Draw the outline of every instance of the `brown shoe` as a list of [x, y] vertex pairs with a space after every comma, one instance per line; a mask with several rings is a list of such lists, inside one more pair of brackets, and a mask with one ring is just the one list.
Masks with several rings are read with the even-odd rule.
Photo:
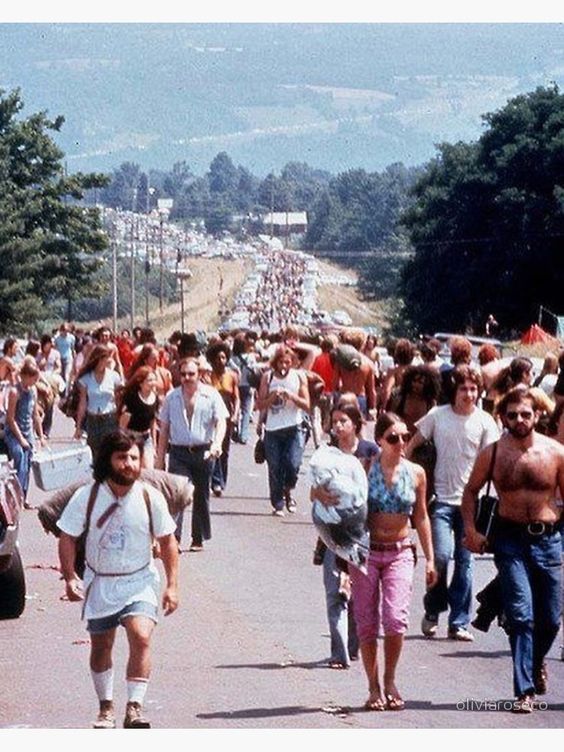
[[534, 681], [535, 693], [541, 695], [546, 694], [547, 692], [548, 673], [547, 670], [546, 663], [543, 662], [540, 667], [534, 670]]
[[111, 729], [116, 728], [116, 722], [113, 704], [110, 700], [100, 701], [100, 708], [96, 719], [92, 725], [93, 729]]
[[145, 718], [143, 716], [141, 706], [138, 702], [128, 702], [126, 706], [126, 711], [123, 726], [124, 728], [139, 729], [151, 728], [150, 722]]
[[511, 712], [519, 714], [528, 714], [533, 712], [534, 706], [534, 695], [525, 694], [520, 696], [514, 701]]

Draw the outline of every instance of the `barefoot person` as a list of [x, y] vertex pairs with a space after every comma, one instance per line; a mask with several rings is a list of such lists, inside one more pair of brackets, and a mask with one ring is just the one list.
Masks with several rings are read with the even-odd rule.
[[[141, 712], [151, 669], [150, 641], [157, 618], [159, 591], [159, 574], [152, 557], [152, 542], [157, 539], [166, 576], [166, 588], [161, 599], [165, 616], [176, 610], [178, 604], [177, 583], [178, 553], [174, 533], [176, 525], [169, 513], [165, 499], [157, 490], [140, 482], [142, 440], [129, 431], [119, 429], [106, 436], [94, 463], [94, 484], [81, 487], [70, 500], [57, 524], [62, 532], [59, 544], [61, 571], [66, 583], [66, 594], [70, 601], [84, 601], [83, 614], [91, 639], [90, 668], [99, 703], [99, 713], [92, 727], [100, 729], [114, 728], [113, 685], [114, 675], [112, 653], [117, 626], [124, 625], [129, 645], [129, 659], [127, 665], [127, 702], [123, 728], [149, 728], [150, 724]], [[75, 571], [77, 538], [86, 530], [86, 565], [83, 589]]]
[[[495, 563], [499, 573], [503, 605], [507, 620], [513, 663], [513, 682], [516, 699], [513, 708], [514, 712], [528, 713], [532, 711], [535, 694], [544, 694], [547, 689], [546, 666], [544, 660], [558, 632], [562, 609], [561, 536], [561, 511], [556, 502], [557, 491], [564, 496], [564, 447], [556, 441], [534, 431], [540, 416], [539, 406], [529, 389], [517, 387], [506, 394], [498, 405], [498, 411], [506, 431], [498, 442], [493, 470], [493, 482], [499, 497], [499, 518], [493, 542]], [[474, 518], [478, 495], [488, 476], [492, 462], [493, 446], [489, 446], [479, 454], [464, 492], [462, 511], [466, 536], [465, 545], [471, 552], [482, 552], [487, 540], [475, 529]]]
[[[382, 451], [373, 459], [368, 475], [368, 524], [371, 548], [366, 575], [354, 567], [350, 567], [354, 614], [363, 662], [369, 685], [369, 696], [365, 704], [367, 710], [402, 710], [405, 704], [396, 685], [396, 672], [407, 627], [415, 559], [415, 548], [410, 538], [409, 521], [413, 519], [426, 561], [425, 576], [427, 588], [435, 584], [437, 576], [435, 569], [430, 525], [426, 507], [426, 480], [424, 471], [420, 466], [407, 460], [404, 455], [405, 446], [409, 436], [406, 425], [400, 417], [392, 413], [383, 413], [378, 419], [375, 429], [375, 437]], [[379, 675], [377, 640], [380, 629], [379, 602], [382, 606], [381, 623], [384, 639], [383, 696]]]

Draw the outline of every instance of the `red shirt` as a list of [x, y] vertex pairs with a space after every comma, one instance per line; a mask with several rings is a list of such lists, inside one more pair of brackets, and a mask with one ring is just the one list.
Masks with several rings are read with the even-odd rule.
[[310, 370], [319, 375], [323, 380], [325, 385], [324, 390], [325, 394], [332, 392], [332, 387], [334, 372], [334, 368], [330, 358], [329, 352], [323, 352], [315, 358]]

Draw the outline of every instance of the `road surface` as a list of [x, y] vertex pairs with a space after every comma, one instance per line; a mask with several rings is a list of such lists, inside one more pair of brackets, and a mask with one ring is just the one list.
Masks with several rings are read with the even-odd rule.
[[[444, 618], [438, 639], [426, 640], [419, 632], [424, 571], [420, 563], [416, 570], [411, 622], [399, 670], [398, 685], [408, 706], [402, 713], [362, 711], [367, 694], [362, 666], [357, 662], [347, 671], [333, 671], [323, 664], [330, 654], [321, 568], [311, 564], [316, 535], [311, 521], [304, 467], [298, 484], [298, 513], [281, 519], [272, 517], [267, 497], [266, 465], [254, 465], [251, 446], [233, 445], [228, 489], [221, 499], [212, 498], [212, 539], [201, 553], [183, 553], [180, 558], [180, 608], [158, 624], [153, 643], [153, 670], [145, 708], [156, 729], [326, 729], [561, 728], [564, 724], [564, 663], [559, 661], [560, 634], [549, 656], [549, 692], [544, 698], [548, 708], [523, 717], [479, 703], [511, 701], [511, 661], [506, 634], [494, 625], [488, 634], [477, 633], [474, 644], [447, 641]], [[23, 512], [21, 546], [29, 588], [25, 614], [18, 620], [0, 622], [0, 728], [89, 728], [97, 706], [88, 668], [88, 636], [81, 622], [78, 605], [60, 600], [64, 589], [57, 570], [56, 539], [44, 533], [33, 510]], [[119, 714], [125, 703], [125, 637], [122, 630], [117, 638], [115, 697]], [[479, 557], [475, 567], [476, 591], [491, 578], [494, 570], [491, 558]], [[55, 428], [59, 435], [71, 436], [71, 423], [58, 414]], [[30, 500], [36, 504], [48, 495], [32, 487]], [[474, 710], [466, 709], [475, 700]]]

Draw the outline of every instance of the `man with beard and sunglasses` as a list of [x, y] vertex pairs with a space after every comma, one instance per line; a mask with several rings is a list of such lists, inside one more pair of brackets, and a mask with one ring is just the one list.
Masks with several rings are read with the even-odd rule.
[[[129, 658], [126, 671], [127, 695], [124, 728], [150, 728], [150, 722], [141, 714], [151, 668], [150, 641], [157, 618], [160, 578], [153, 559], [153, 543], [157, 540], [166, 576], [166, 586], [162, 598], [162, 606], [165, 616], [176, 610], [178, 603], [177, 584], [178, 550], [174, 534], [176, 526], [161, 492], [140, 482], [142, 442], [133, 432], [117, 429], [105, 438], [93, 466], [94, 483], [81, 487], [70, 500], [57, 523], [60, 530], [59, 555], [68, 601], [83, 601], [82, 618], [86, 620], [91, 639], [90, 666], [92, 678], [99, 702], [99, 713], [92, 727], [99, 729], [115, 728], [116, 723], [113, 704], [113, 667], [112, 652], [117, 628], [120, 624], [125, 628], [129, 645]], [[75, 572], [77, 540], [84, 533], [86, 566], [83, 585]]]
[[[539, 407], [531, 390], [518, 386], [506, 394], [498, 404], [497, 410], [506, 430], [498, 442], [492, 477], [499, 499], [498, 516], [493, 541], [494, 559], [499, 574], [503, 607], [506, 617], [513, 661], [513, 681], [516, 698], [512, 708], [514, 712], [529, 713], [533, 710], [535, 694], [544, 694], [547, 690], [547, 675], [545, 658], [558, 632], [562, 609], [561, 533], [561, 511], [556, 502], [557, 490], [564, 498], [564, 446], [534, 430], [541, 414]], [[475, 530], [474, 518], [478, 494], [489, 476], [493, 450], [491, 445], [479, 454], [464, 492], [463, 507], [466, 546], [470, 551], [482, 552], [486, 544], [486, 538]]]

